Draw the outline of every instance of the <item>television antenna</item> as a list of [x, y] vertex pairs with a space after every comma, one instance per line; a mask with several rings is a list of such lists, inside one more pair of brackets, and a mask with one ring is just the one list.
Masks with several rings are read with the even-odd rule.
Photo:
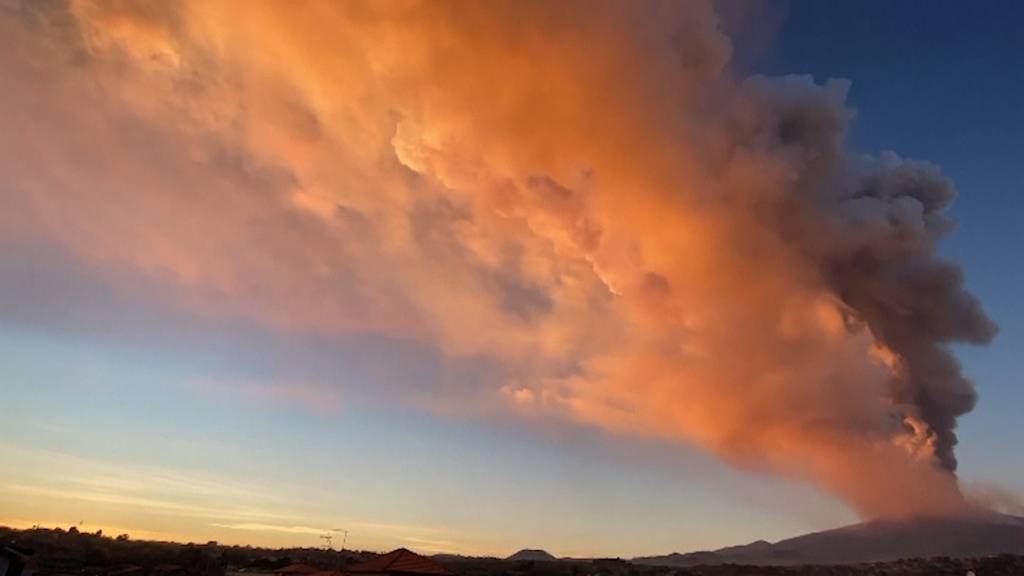
[[325, 542], [324, 547], [327, 550], [333, 550], [333, 539], [335, 533], [341, 533], [343, 537], [340, 550], [344, 552], [349, 530], [338, 528], [327, 529], [327, 533], [318, 537]]
[[345, 550], [345, 545], [347, 541], [347, 538], [349, 531], [345, 529], [336, 528], [332, 530], [335, 532], [339, 532], [343, 534], [343, 538], [341, 547], [341, 551], [344, 552]]

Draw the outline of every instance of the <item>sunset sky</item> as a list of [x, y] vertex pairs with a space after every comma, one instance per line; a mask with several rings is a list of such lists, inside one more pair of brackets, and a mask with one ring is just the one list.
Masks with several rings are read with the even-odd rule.
[[0, 526], [71, 526], [144, 538], [282, 546], [316, 546], [330, 529], [348, 529], [347, 548], [506, 555], [525, 546], [573, 556], [638, 556], [781, 538], [876, 517], [959, 513], [978, 504], [1021, 513], [1024, 317], [1020, 217], [1024, 212], [1024, 37], [1019, 33], [1024, 7], [1007, 0], [969, 11], [962, 2], [474, 3], [414, 2], [0, 2], [0, 298]]

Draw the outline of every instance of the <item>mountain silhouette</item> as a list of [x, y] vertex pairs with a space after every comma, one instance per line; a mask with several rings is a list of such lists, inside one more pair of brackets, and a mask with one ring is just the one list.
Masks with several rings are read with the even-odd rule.
[[804, 535], [772, 543], [761, 541], [709, 551], [634, 558], [633, 563], [676, 567], [714, 564], [782, 565], [795, 564], [849, 564], [910, 558], [951, 557], [957, 558], [990, 556], [1001, 554], [1024, 554], [1024, 517], [992, 514], [984, 517], [952, 519], [922, 519], [902, 521], [872, 521]]

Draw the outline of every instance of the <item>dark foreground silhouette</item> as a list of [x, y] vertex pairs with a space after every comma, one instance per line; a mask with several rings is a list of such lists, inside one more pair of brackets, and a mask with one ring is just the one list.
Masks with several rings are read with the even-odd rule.
[[[361, 576], [365, 567], [394, 563], [372, 561], [381, 555], [365, 551], [339, 551], [316, 548], [269, 549], [246, 546], [224, 546], [212, 541], [206, 544], [136, 541], [125, 535], [115, 537], [75, 530], [47, 529], [16, 530], [0, 527], [0, 542], [4, 556], [0, 561], [0, 572], [7, 570], [10, 576]], [[816, 564], [750, 565], [724, 560], [720, 554], [709, 564], [683, 565], [659, 565], [649, 558], [630, 561], [619, 559], [578, 559], [524, 560], [436, 555], [431, 560], [434, 565], [458, 576], [689, 576], [788, 575], [910, 575], [963, 576], [972, 570], [977, 576], [1024, 575], [1024, 555], [1006, 554], [955, 558], [946, 556], [839, 565]], [[391, 576], [420, 576], [385, 567], [376, 573]], [[530, 551], [535, 558], [548, 557], [538, 551]], [[409, 565], [431, 565], [427, 563], [409, 561]]]

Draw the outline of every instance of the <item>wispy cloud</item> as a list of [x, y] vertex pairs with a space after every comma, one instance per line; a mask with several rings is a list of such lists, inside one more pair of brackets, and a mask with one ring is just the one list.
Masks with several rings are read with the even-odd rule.
[[276, 532], [296, 534], [322, 535], [330, 532], [330, 529], [305, 526], [297, 525], [299, 526], [282, 525], [258, 523], [212, 523], [211, 526], [236, 530], [267, 532]]
[[[425, 551], [473, 551], [471, 540], [445, 527], [378, 521], [325, 512], [300, 515], [292, 512], [296, 503], [284, 499], [280, 493], [282, 488], [230, 480], [211, 475], [153, 466], [105, 461], [48, 450], [23, 448], [0, 442], [0, 457], [10, 465], [0, 471], [0, 493], [15, 500], [48, 502], [59, 510], [64, 502], [69, 510], [100, 504], [105, 511], [118, 513], [123, 517], [154, 517], [176, 519], [175, 525], [190, 525], [196, 522], [211, 528], [238, 532], [317, 537], [340, 527], [350, 530], [349, 543], [367, 549], [383, 549], [403, 543]], [[101, 528], [106, 532], [126, 532], [138, 537], [191, 539], [187, 533], [95, 521], [89, 518], [89, 530]], [[78, 519], [51, 514], [31, 520], [7, 517], [6, 522], [17, 526], [77, 524]], [[330, 496], [306, 489], [305, 499]]]
[[147, 511], [182, 517], [223, 520], [270, 520], [293, 519], [290, 515], [274, 511], [273, 507], [281, 502], [269, 489], [236, 481], [172, 469], [126, 463], [114, 463], [46, 450], [21, 448], [0, 443], [0, 456], [13, 465], [0, 475], [0, 485], [6, 492], [47, 499], [99, 503], [137, 511]]

